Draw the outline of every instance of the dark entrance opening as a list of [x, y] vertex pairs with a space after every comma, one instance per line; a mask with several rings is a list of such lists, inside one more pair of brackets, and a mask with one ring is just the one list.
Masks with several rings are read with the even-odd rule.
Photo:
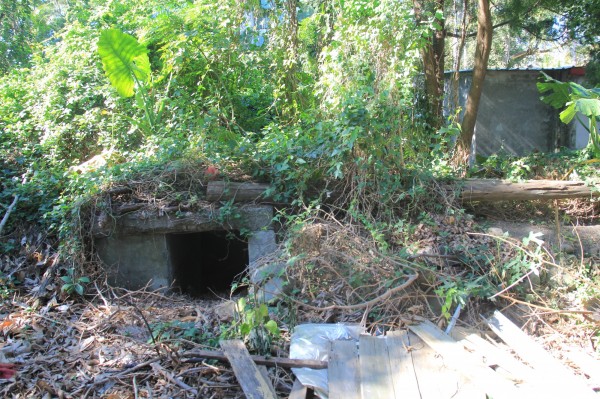
[[167, 245], [175, 286], [180, 288], [182, 293], [197, 297], [216, 292], [230, 291], [233, 281], [245, 271], [248, 264], [248, 244], [246, 240], [242, 239], [238, 231], [208, 231], [199, 233], [167, 234]]

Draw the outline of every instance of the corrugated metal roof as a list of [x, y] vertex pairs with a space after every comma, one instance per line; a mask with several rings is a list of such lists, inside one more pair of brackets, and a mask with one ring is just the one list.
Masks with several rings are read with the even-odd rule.
[[[522, 72], [531, 71], [546, 71], [565, 70], [569, 70], [575, 68], [586, 68], [581, 66], [580, 67], [573, 65], [558, 67], [550, 68], [533, 67], [523, 68], [488, 68], [488, 71], [524, 71]], [[460, 73], [468, 73], [473, 71], [473, 69], [463, 69], [458, 71]], [[443, 72], [446, 74], [450, 74], [456, 72], [452, 70]]]

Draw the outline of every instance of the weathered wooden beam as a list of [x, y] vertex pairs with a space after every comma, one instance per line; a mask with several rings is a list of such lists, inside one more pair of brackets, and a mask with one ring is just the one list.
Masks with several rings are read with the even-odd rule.
[[269, 379], [263, 375], [252, 360], [247, 349], [241, 340], [227, 340], [219, 342], [224, 353], [232, 367], [235, 375], [243, 390], [247, 399], [276, 399], [276, 393]]
[[491, 396], [495, 399], [511, 399], [532, 397], [519, 390], [510, 382], [481, 363], [474, 354], [471, 354], [449, 336], [445, 334], [429, 321], [425, 321], [420, 324], [409, 326], [409, 329], [425, 342], [430, 347], [441, 355], [446, 365], [453, 368], [462, 373], [483, 391]]
[[[275, 366], [283, 368], [299, 368], [326, 369], [328, 366], [328, 362], [324, 361], [299, 359], [294, 359], [278, 357], [267, 357], [255, 355], [251, 355], [252, 360], [258, 365]], [[183, 362], [188, 363], [194, 363], [201, 362], [207, 359], [212, 359], [224, 361], [229, 361], [222, 351], [194, 350], [183, 354], [184, 359]]]
[[554, 199], [577, 198], [590, 198], [600, 196], [600, 192], [580, 181], [531, 180], [520, 182], [514, 182], [506, 180], [490, 179], [465, 179], [447, 187], [448, 190], [460, 190], [460, 198], [464, 201], [489, 201], [512, 200], [533, 200]]
[[[598, 397], [594, 391], [585, 385], [584, 379], [578, 377], [569, 369], [549, 353], [541, 346], [514, 324], [499, 311], [495, 311], [493, 315], [487, 319], [484, 319], [489, 327], [505, 342], [517, 353], [519, 357], [525, 361], [538, 372], [544, 375], [544, 379], [546, 388], [551, 388], [554, 397], [559, 398], [575, 397], [583, 399], [586, 398], [592, 399]], [[539, 397], [549, 397], [544, 394]]]
[[207, 187], [206, 199], [209, 201], [227, 201], [232, 199], [236, 202], [266, 200], [270, 199], [265, 194], [270, 185], [262, 183], [244, 182], [209, 181]]

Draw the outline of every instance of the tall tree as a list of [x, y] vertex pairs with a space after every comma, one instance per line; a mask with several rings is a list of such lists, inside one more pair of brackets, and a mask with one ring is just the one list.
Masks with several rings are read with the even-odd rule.
[[0, 0], [0, 72], [7, 72], [11, 68], [17, 66], [25, 66], [29, 64], [29, 59], [31, 55], [32, 21], [33, 1], [27, 0]]
[[445, 57], [445, 44], [446, 32], [444, 20], [444, 0], [413, 0], [415, 16], [419, 24], [423, 23], [432, 16], [436, 18], [435, 25], [435, 29], [425, 46], [421, 48], [421, 55], [423, 64], [425, 79], [425, 90], [429, 107], [429, 123], [435, 129], [441, 128], [443, 120], [444, 71]]
[[572, 2], [568, 2], [557, 0], [545, 0], [545, 7], [560, 15], [559, 23], [554, 26], [555, 33], [563, 38], [568, 37], [589, 46], [590, 62], [587, 69], [586, 74], [591, 83], [596, 85], [600, 85], [600, 43], [598, 39], [600, 36], [600, 0], [580, 0]]
[[[493, 29], [507, 26], [513, 32], [526, 32], [531, 37], [538, 39], [557, 39], [551, 35], [556, 15], [547, 9], [548, 4], [560, 3], [559, 0], [502, 0], [495, 2], [492, 11], [489, 0], [472, 2], [468, 0], [458, 1], [454, 0], [454, 8], [462, 10], [460, 17], [457, 13], [453, 28], [449, 23], [453, 18], [445, 19], [439, 16], [450, 6], [442, 0], [413, 0], [414, 15], [418, 23], [424, 24], [434, 16], [436, 17], [432, 34], [428, 38], [428, 44], [422, 52], [422, 58], [427, 98], [433, 127], [438, 128], [443, 121], [442, 114], [442, 99], [444, 95], [444, 50], [448, 37], [458, 38], [458, 50], [455, 54], [458, 60], [461, 55], [465, 39], [476, 38], [476, 42], [473, 62], [474, 68], [472, 86], [469, 92], [463, 118], [461, 135], [457, 143], [457, 152], [454, 160], [468, 161], [477, 112], [490, 55]], [[469, 20], [475, 20], [468, 15], [477, 13], [477, 32], [467, 32]], [[587, 3], [600, 2], [600, 0], [582, 0]], [[458, 69], [461, 65], [455, 62], [454, 69]], [[492, 26], [492, 18], [497, 19], [497, 23]]]
[[465, 108], [462, 124], [461, 133], [458, 140], [454, 159], [457, 163], [462, 164], [467, 163], [471, 154], [471, 149], [477, 115], [488, 63], [492, 42], [493, 29], [490, 9], [488, 0], [478, 0], [478, 21], [477, 40], [475, 55], [475, 62], [472, 75], [472, 81]]

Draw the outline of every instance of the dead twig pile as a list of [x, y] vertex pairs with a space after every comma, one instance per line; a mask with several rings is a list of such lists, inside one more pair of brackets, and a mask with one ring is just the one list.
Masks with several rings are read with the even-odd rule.
[[[216, 346], [221, 323], [214, 312], [216, 301], [196, 300], [180, 296], [166, 296], [159, 293], [142, 290], [134, 292], [124, 290], [118, 294], [112, 289], [106, 288], [89, 301], [80, 302], [51, 300], [48, 304], [38, 307], [34, 304], [22, 302], [16, 297], [2, 305], [0, 311], [4, 317], [0, 327], [1, 338], [0, 363], [15, 363], [17, 374], [8, 380], [0, 380], [0, 396], [16, 398], [38, 397], [43, 398], [121, 398], [125, 397], [140, 398], [243, 398], [243, 394], [229, 366], [222, 362], [196, 360], [191, 363], [187, 358], [194, 356], [194, 350], [211, 348], [197, 343], [213, 336]], [[277, 389], [289, 392], [291, 381], [288, 371], [278, 368], [270, 368]]]

